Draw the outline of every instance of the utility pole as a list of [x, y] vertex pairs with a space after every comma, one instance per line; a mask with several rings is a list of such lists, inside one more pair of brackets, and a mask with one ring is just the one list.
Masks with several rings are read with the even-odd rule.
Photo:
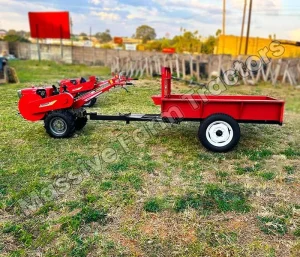
[[248, 45], [249, 41], [250, 29], [251, 22], [252, 8], [252, 0], [250, 0], [249, 12], [248, 19], [247, 35], [246, 42], [245, 51], [245, 55], [247, 55], [248, 51]]
[[242, 22], [241, 35], [240, 39], [239, 54], [240, 56], [242, 49], [243, 38], [244, 30], [245, 18], [246, 14], [247, 0], [245, 0], [244, 3], [243, 17]]
[[92, 41], [92, 27], [90, 27], [90, 41]]
[[226, 0], [223, 0], [223, 25], [222, 34], [225, 35], [225, 30], [226, 16]]
[[226, 23], [225, 25], [226, 21], [226, 0], [223, 0], [223, 18], [222, 31], [223, 39], [222, 37], [223, 41], [222, 54], [224, 54], [225, 42], [225, 31]]

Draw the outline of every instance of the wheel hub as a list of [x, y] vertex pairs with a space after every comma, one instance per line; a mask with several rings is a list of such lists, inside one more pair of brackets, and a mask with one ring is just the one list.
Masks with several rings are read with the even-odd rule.
[[218, 130], [216, 133], [217, 136], [220, 137], [224, 134], [223, 133], [221, 130]]
[[222, 147], [225, 146], [231, 142], [233, 138], [233, 130], [231, 126], [226, 122], [222, 121], [215, 121], [209, 125], [206, 131], [206, 136], [208, 141], [213, 145], [218, 147]]
[[51, 128], [52, 132], [58, 135], [61, 135], [65, 133], [67, 129], [67, 125], [66, 123], [63, 119], [59, 118], [55, 118], [51, 121], [50, 126], [50, 130]]

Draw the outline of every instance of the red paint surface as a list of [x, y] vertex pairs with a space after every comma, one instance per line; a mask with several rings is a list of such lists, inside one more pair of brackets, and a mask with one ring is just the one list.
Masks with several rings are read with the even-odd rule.
[[70, 23], [69, 12], [29, 12], [29, 18], [31, 37], [34, 38], [44, 39], [49, 38], [58, 39], [62, 38], [63, 39], [70, 39]]

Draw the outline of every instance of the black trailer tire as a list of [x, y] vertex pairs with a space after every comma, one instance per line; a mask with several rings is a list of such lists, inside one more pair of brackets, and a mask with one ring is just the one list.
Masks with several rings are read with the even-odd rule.
[[54, 111], [47, 115], [44, 121], [44, 124], [46, 131], [51, 137], [56, 138], [65, 138], [69, 137], [73, 135], [75, 131], [75, 120], [76, 118], [74, 114], [73, 115], [70, 111], [64, 110], [60, 110], [62, 111]]
[[84, 128], [86, 125], [88, 120], [87, 117], [79, 117], [81, 118], [77, 118], [75, 122], [75, 128], [76, 130], [80, 130]]
[[92, 99], [83, 105], [83, 107], [92, 107], [96, 104], [97, 100], [97, 98], [94, 98]]
[[240, 139], [240, 127], [236, 120], [229, 116], [225, 114], [218, 114], [212, 115], [208, 117], [201, 123], [198, 134], [199, 139], [203, 146], [209, 150], [215, 152], [227, 152], [233, 149], [238, 143]]

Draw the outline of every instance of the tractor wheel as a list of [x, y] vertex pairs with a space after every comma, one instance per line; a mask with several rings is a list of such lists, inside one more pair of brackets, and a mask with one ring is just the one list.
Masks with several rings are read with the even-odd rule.
[[94, 98], [92, 99], [83, 105], [83, 107], [91, 107], [95, 105], [97, 101], [97, 98]]
[[201, 124], [199, 129], [198, 136], [203, 146], [209, 150], [215, 152], [227, 152], [231, 150], [238, 144], [240, 137], [240, 129], [239, 125], [236, 120], [229, 116], [225, 114], [216, 114], [210, 116], [204, 120]]
[[75, 114], [74, 116], [71, 112], [64, 110], [60, 110], [62, 111], [54, 111], [47, 115], [44, 121], [46, 131], [51, 137], [56, 138], [66, 138], [72, 136], [75, 131]]
[[75, 128], [76, 130], [80, 130], [84, 128], [87, 123], [88, 120], [87, 117], [80, 117], [82, 118], [77, 118], [75, 122]]

